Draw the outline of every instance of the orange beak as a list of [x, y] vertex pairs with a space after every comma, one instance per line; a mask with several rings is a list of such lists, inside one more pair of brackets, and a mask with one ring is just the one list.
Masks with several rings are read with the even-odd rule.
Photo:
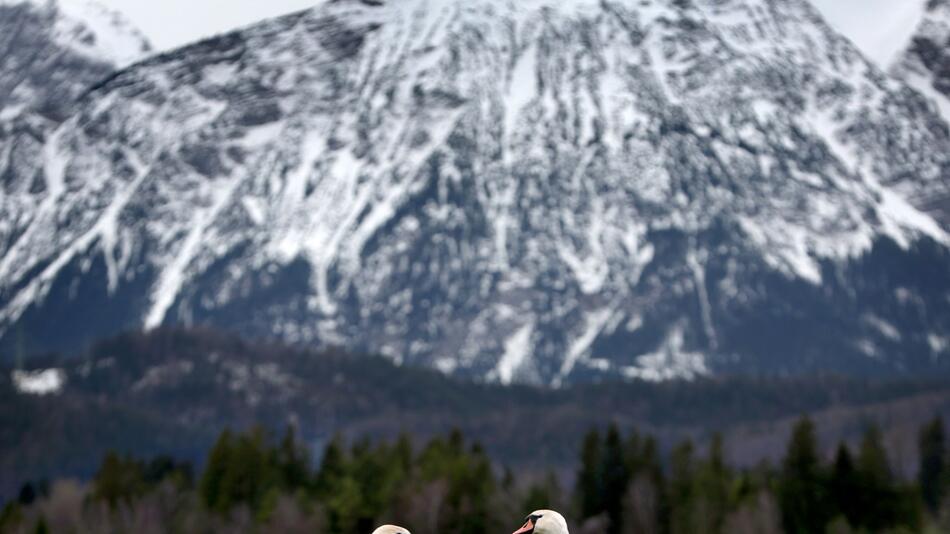
[[527, 534], [532, 532], [535, 526], [532, 519], [528, 519], [524, 525], [518, 530], [512, 534]]

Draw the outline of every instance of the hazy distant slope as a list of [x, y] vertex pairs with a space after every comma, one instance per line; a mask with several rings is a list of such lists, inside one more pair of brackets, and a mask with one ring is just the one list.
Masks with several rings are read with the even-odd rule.
[[[222, 428], [242, 429], [258, 423], [277, 432], [292, 424], [318, 456], [324, 443], [338, 431], [352, 438], [366, 435], [392, 437], [404, 430], [420, 438], [458, 428], [484, 444], [497, 461], [520, 466], [571, 468], [583, 434], [592, 427], [611, 423], [658, 434], [664, 449], [687, 434], [702, 441], [715, 429], [726, 433], [731, 454], [740, 465], [752, 465], [764, 458], [775, 458], [782, 453], [790, 421], [804, 413], [816, 412], [825, 442], [831, 447], [839, 437], [855, 437], [869, 421], [879, 420], [888, 429], [914, 439], [917, 426], [939, 413], [950, 413], [950, 383], [938, 377], [916, 382], [873, 382], [835, 378], [700, 380], [694, 383], [610, 383], [552, 391], [519, 386], [483, 386], [453, 379], [431, 371], [395, 366], [380, 358], [358, 357], [341, 353], [315, 353], [274, 345], [254, 344], [205, 331], [159, 331], [149, 335], [126, 335], [99, 343], [92, 351], [66, 361], [36, 362], [40, 369], [59, 369], [65, 379], [62, 388], [43, 396], [21, 392], [22, 382], [11, 381], [10, 368], [0, 368], [0, 488], [0, 499], [28, 480], [91, 474], [109, 448], [138, 455], [171, 454], [184, 459], [200, 460]], [[913, 463], [913, 442], [900, 452], [903, 461]]]

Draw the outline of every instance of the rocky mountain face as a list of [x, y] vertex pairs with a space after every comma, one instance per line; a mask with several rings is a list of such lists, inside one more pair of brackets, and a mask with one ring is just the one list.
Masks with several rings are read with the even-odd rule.
[[[38, 204], [51, 201], [58, 195], [47, 188], [56, 186], [46, 179], [44, 146], [48, 138], [64, 120], [76, 112], [77, 102], [93, 85], [149, 51], [148, 42], [118, 16], [83, 0], [68, 0], [47, 3], [1, 0], [0, 5], [0, 214], [0, 257], [5, 257], [10, 248], [31, 225]], [[56, 232], [55, 228], [47, 228], [47, 232]]]
[[911, 40], [905, 52], [898, 60], [892, 70], [895, 76], [905, 80], [915, 88], [936, 100], [944, 118], [950, 121], [950, 0], [927, 0], [924, 18]]
[[119, 329], [176, 324], [206, 324], [307, 345], [342, 346], [485, 381], [560, 384], [613, 376], [662, 380], [726, 372], [887, 374], [932, 372], [950, 369], [950, 206], [950, 135], [947, 123], [926, 96], [870, 64], [804, 0], [337, 0], [312, 10], [269, 21], [141, 62], [89, 87], [69, 118], [43, 139], [33, 168], [8, 172], [23, 194], [22, 212], [4, 210], [0, 275], [0, 348], [69, 349]]
[[0, 78], [0, 116], [5, 122], [16, 116], [31, 113], [50, 121], [61, 122], [74, 113], [76, 101], [93, 85], [112, 73], [147, 54], [150, 50], [147, 40], [118, 15], [86, 0], [64, 0], [44, 3], [21, 0], [0, 0]]
[[[891, 69], [892, 74], [931, 99], [946, 122], [950, 123], [950, 0], [928, 0], [923, 20], [911, 40], [906, 50]], [[946, 215], [950, 210], [950, 192], [945, 188], [932, 197], [931, 204], [943, 216], [941, 220], [945, 227], [950, 223]]]

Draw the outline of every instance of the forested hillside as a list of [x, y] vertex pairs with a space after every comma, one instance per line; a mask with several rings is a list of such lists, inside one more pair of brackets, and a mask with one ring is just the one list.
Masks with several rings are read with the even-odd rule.
[[[664, 452], [686, 436], [705, 444], [714, 431], [723, 432], [731, 462], [744, 466], [779, 457], [794, 420], [806, 412], [814, 415], [824, 449], [830, 454], [838, 439], [857, 440], [867, 421], [880, 422], [901, 473], [913, 474], [916, 456], [913, 435], [920, 424], [937, 414], [950, 414], [950, 382], [938, 375], [927, 381], [869, 381], [829, 377], [783, 379], [740, 376], [684, 382], [612, 382], [558, 389], [475, 384], [413, 367], [399, 367], [382, 358], [335, 352], [319, 353], [277, 344], [255, 343], [207, 330], [160, 330], [148, 334], [132, 333], [101, 342], [83, 354], [31, 358], [32, 371], [7, 368], [0, 375], [0, 492], [10, 497], [24, 481], [65, 476], [90, 477], [108, 449], [143, 457], [165, 454], [199, 463], [224, 428], [243, 430], [260, 424], [277, 433], [292, 424], [314, 458], [334, 435], [390, 438], [406, 431], [422, 440], [457, 427], [481, 442], [492, 459], [509, 465], [564, 471], [570, 468], [584, 433], [591, 427], [614, 423], [654, 434]], [[61, 381], [42, 395], [31, 389], [43, 370]]]
[[360, 439], [349, 445], [339, 438], [332, 440], [316, 465], [290, 429], [279, 440], [261, 429], [236, 434], [226, 431], [219, 436], [198, 477], [190, 464], [163, 457], [143, 461], [109, 452], [89, 485], [72, 482], [26, 485], [0, 515], [2, 532], [252, 532], [364, 534], [386, 521], [410, 526], [415, 534], [508, 532], [530, 510], [552, 508], [565, 512], [574, 532], [617, 534], [740, 534], [890, 532], [946, 532], [950, 525], [950, 501], [945, 501], [950, 483], [950, 466], [943, 423], [937, 419], [919, 430], [920, 477], [910, 481], [895, 472], [878, 426], [867, 426], [857, 448], [840, 443], [831, 461], [822, 455], [812, 420], [799, 420], [778, 464], [763, 463], [751, 469], [737, 469], [728, 462], [722, 437], [716, 435], [704, 452], [686, 439], [665, 456], [655, 438], [632, 431], [625, 434], [615, 426], [586, 433], [571, 484], [550, 471], [498, 468], [480, 444], [468, 442], [458, 430], [416, 445], [407, 434], [387, 443]]

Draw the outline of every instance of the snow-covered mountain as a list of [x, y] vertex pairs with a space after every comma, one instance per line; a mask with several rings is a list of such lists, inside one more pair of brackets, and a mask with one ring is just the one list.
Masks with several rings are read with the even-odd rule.
[[[927, 0], [923, 19], [903, 54], [891, 69], [892, 74], [929, 98], [936, 106], [943, 119], [950, 125], [950, 0]], [[950, 187], [944, 187], [932, 196], [930, 202], [943, 216], [944, 225], [950, 224], [947, 214], [950, 210]]]
[[950, 121], [950, 0], [927, 0], [924, 18], [904, 53], [892, 69], [894, 75], [904, 80], [924, 94], [933, 98], [938, 105], [945, 120]]
[[0, 255], [5, 256], [9, 248], [31, 224], [38, 203], [52, 200], [45, 175], [44, 145], [48, 137], [63, 121], [76, 112], [78, 101], [94, 84], [149, 52], [148, 42], [119, 16], [85, 0], [62, 0], [58, 2], [35, 2], [0, 0], [0, 209]]
[[24, 112], [33, 111], [50, 120], [61, 120], [74, 112], [73, 102], [92, 85], [114, 71], [144, 57], [150, 50], [147, 40], [118, 14], [88, 0], [29, 1], [21, 0], [0, 0], [0, 102], [3, 120]]
[[468, 376], [503, 382], [562, 383], [606, 375], [662, 379], [726, 371], [894, 373], [950, 368], [950, 257], [946, 195], [950, 182], [950, 132], [931, 101], [865, 60], [847, 40], [833, 32], [806, 0], [338, 0], [312, 10], [269, 21], [138, 63], [90, 89], [72, 115], [47, 138], [34, 176], [13, 172], [16, 181], [34, 180], [28, 208], [7, 229], [0, 267], [0, 341], [7, 348], [25, 338], [33, 348], [63, 349], [122, 328], [200, 322], [305, 344], [341, 345]]

